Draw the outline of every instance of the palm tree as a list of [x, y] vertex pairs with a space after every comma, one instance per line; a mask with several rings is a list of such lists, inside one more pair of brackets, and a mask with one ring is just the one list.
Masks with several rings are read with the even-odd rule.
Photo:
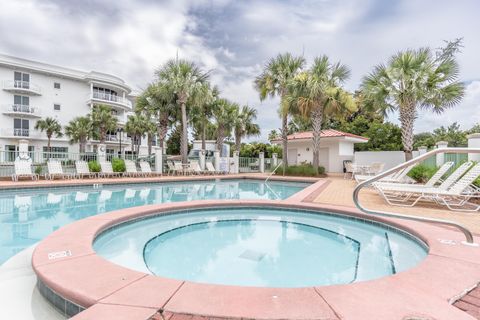
[[195, 105], [193, 109], [191, 120], [196, 134], [201, 141], [202, 147], [201, 145], [202, 150], [206, 150], [206, 141], [207, 133], [210, 122], [209, 122], [212, 115], [214, 104], [216, 100], [219, 96], [219, 91], [217, 87], [211, 88], [210, 84], [206, 82], [202, 87], [197, 93], [195, 99]]
[[280, 106], [279, 110], [282, 118], [282, 130], [281, 130], [283, 150], [283, 174], [285, 174], [286, 167], [288, 166], [287, 152], [288, 144], [288, 123], [289, 107], [285, 100], [287, 93], [287, 85], [304, 66], [306, 60], [302, 57], [295, 57], [288, 53], [280, 54], [276, 57], [271, 59], [265, 66], [263, 72], [255, 79], [255, 89], [259, 92], [261, 100], [265, 100], [268, 96], [280, 96]]
[[186, 164], [187, 162], [188, 150], [188, 131], [187, 127], [188, 123], [187, 112], [187, 104], [192, 102], [191, 99], [202, 87], [208, 80], [209, 75], [201, 70], [195, 63], [186, 60], [178, 59], [172, 59], [163, 65], [156, 73], [159, 80], [169, 91], [174, 93], [176, 97], [176, 103], [180, 106], [181, 112], [182, 135], [181, 142], [181, 150], [182, 162]]
[[235, 108], [234, 120], [233, 124], [233, 128], [235, 140], [235, 150], [240, 151], [241, 144], [241, 140], [243, 137], [256, 136], [260, 135], [260, 128], [258, 124], [254, 123], [257, 117], [257, 110], [246, 105], [241, 108]]
[[47, 148], [50, 153], [51, 149], [51, 139], [54, 134], [57, 138], [64, 136], [63, 135], [62, 131], [62, 127], [60, 124], [58, 120], [50, 117], [46, 117], [48, 118], [38, 120], [35, 125], [35, 129], [46, 133], [47, 137]]
[[464, 84], [458, 81], [459, 67], [454, 55], [459, 48], [452, 48], [450, 43], [446, 47], [435, 54], [428, 48], [423, 48], [416, 50], [408, 50], [399, 52], [391, 57], [387, 65], [381, 64], [376, 66], [372, 72], [364, 78], [361, 87], [366, 99], [384, 112], [393, 111], [398, 111], [401, 124], [402, 140], [406, 160], [412, 159], [414, 122], [418, 114], [418, 109], [429, 109], [436, 113], [441, 113], [446, 109], [459, 103], [464, 95]]
[[112, 109], [108, 106], [100, 104], [94, 106], [90, 115], [91, 121], [96, 134], [98, 135], [99, 142], [104, 145], [106, 138], [108, 131], [115, 131], [117, 127], [118, 120], [112, 113]]
[[85, 146], [88, 140], [92, 137], [93, 128], [91, 119], [88, 117], [77, 117], [72, 120], [66, 125], [64, 129], [66, 134], [70, 139], [70, 144], [79, 143], [79, 147], [80, 153], [85, 153]]
[[293, 79], [289, 85], [289, 91], [287, 99], [293, 111], [306, 118], [311, 118], [313, 133], [313, 156], [312, 163], [314, 170], [318, 173], [319, 162], [320, 142], [322, 123], [324, 117], [355, 110], [355, 104], [352, 96], [339, 86], [349, 77], [350, 70], [339, 62], [332, 64], [326, 55], [315, 58], [313, 64], [309, 70], [299, 74]]
[[164, 85], [160, 83], [154, 83], [149, 85], [145, 91], [137, 98], [136, 105], [136, 111], [150, 117], [156, 118], [156, 127], [159, 146], [163, 147], [169, 127], [175, 120], [177, 111], [175, 104], [175, 95]]
[[218, 151], [222, 152], [224, 140], [231, 135], [231, 132], [233, 128], [233, 124], [235, 117], [236, 111], [239, 107], [239, 104], [233, 103], [226, 99], [220, 98], [215, 101], [212, 112], [215, 121], [216, 127], [216, 136], [217, 138], [216, 143]]
[[147, 120], [143, 115], [135, 114], [128, 117], [125, 127], [125, 131], [130, 135], [131, 139], [131, 144], [132, 152], [135, 152], [138, 156], [139, 150], [141, 137], [145, 134], [147, 130], [146, 126]]

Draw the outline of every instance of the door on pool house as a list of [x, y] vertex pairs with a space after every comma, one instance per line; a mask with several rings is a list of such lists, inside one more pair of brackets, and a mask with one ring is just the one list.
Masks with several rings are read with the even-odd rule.
[[325, 171], [328, 172], [329, 168], [329, 148], [327, 147], [323, 147], [325, 148], [320, 148], [319, 153], [319, 165], [325, 168]]
[[287, 154], [288, 164], [291, 165], [296, 165], [297, 163], [297, 149], [286, 149], [288, 150]]

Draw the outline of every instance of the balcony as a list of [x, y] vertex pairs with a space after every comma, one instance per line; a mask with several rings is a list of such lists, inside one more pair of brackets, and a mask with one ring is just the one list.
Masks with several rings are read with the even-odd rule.
[[44, 137], [46, 138], [46, 134], [42, 136], [42, 132], [33, 129], [29, 129], [9, 128], [1, 128], [0, 133], [3, 138], [7, 138], [32, 139], [38, 139]]
[[120, 96], [98, 92], [94, 92], [88, 95], [88, 103], [92, 102], [94, 103], [101, 104], [105, 104], [117, 107], [119, 107], [124, 110], [131, 111], [132, 109], [132, 102], [129, 100]]
[[5, 115], [19, 116], [31, 118], [40, 118], [41, 116], [41, 110], [37, 107], [30, 106], [28, 105], [10, 104], [8, 105], [4, 105], [2, 110]]
[[30, 95], [41, 95], [41, 92], [40, 87], [28, 81], [10, 80], [8, 80], [3, 82], [3, 90], [10, 92], [15, 93]]

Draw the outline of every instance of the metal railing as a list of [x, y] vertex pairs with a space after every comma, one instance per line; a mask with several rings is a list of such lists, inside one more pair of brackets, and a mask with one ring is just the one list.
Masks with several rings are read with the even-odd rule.
[[467, 154], [471, 153], [476, 154], [480, 154], [480, 148], [439, 148], [428, 152], [413, 159], [398, 165], [379, 174], [357, 185], [353, 193], [353, 201], [358, 209], [364, 213], [371, 215], [388, 217], [423, 222], [448, 225], [458, 229], [465, 235], [466, 241], [461, 242], [464, 244], [478, 246], [474, 241], [471, 231], [462, 225], [449, 220], [430, 218], [414, 216], [383, 211], [376, 211], [368, 209], [362, 206], [359, 201], [359, 194], [361, 189], [375, 182], [392, 174], [413, 164], [419, 163], [435, 155], [442, 153], [447, 154], [445, 153]]
[[8, 80], [3, 82], [3, 88], [6, 90], [17, 90], [28, 91], [33, 93], [40, 94], [41, 91], [39, 86], [28, 81], [12, 80]]
[[276, 170], [281, 166], [282, 166], [283, 162], [283, 160], [280, 160], [276, 167], [271, 171], [265, 180], [265, 183], [269, 181], [268, 180], [272, 177], [271, 176], [275, 174]]
[[239, 172], [241, 173], [260, 172], [260, 162], [259, 158], [258, 158], [239, 157]]
[[3, 106], [3, 112], [5, 113], [24, 114], [28, 114], [40, 116], [40, 110], [39, 108], [28, 105], [16, 104], [9, 104]]
[[128, 108], [132, 108], [132, 102], [126, 98], [124, 98], [121, 96], [114, 95], [112, 94], [108, 94], [100, 92], [95, 92], [95, 90], [92, 94], [88, 94], [89, 99], [93, 99], [100, 100], [108, 102], [115, 102], [115, 103], [127, 106]]

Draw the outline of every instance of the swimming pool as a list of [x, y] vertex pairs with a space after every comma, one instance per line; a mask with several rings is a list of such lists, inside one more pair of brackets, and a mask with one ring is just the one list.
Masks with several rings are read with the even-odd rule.
[[276, 208], [268, 207], [242, 207], [197, 209], [150, 217], [121, 224], [101, 233], [94, 242], [94, 248], [97, 253], [110, 261], [127, 268], [164, 277], [202, 283], [242, 286], [269, 287], [302, 287], [341, 284], [374, 279], [404, 271], [415, 266], [427, 256], [428, 248], [423, 242], [401, 230], [377, 222], [333, 214], [295, 209]]
[[300, 183], [273, 181], [265, 183], [261, 180], [246, 179], [211, 180], [122, 185], [106, 185], [97, 187], [89, 186], [78, 186], [55, 188], [39, 188], [7, 190], [0, 191], [0, 264], [17, 253], [34, 244], [62, 226], [83, 218], [105, 212], [124, 208], [149, 204], [209, 199], [285, 199], [306, 187], [310, 183]]

